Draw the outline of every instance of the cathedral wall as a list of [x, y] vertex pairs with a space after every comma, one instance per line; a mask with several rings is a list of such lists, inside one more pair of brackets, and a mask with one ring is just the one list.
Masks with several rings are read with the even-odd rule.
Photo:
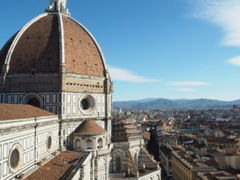
[[106, 178], [106, 174], [108, 170], [108, 160], [106, 158], [102, 157], [98, 159], [97, 170], [97, 176], [99, 180], [105, 180]]
[[[0, 89], [0, 92], [4, 92], [2, 91], [9, 92], [37, 92], [58, 91], [60, 86], [59, 82], [60, 82], [58, 75], [59, 74], [39, 74], [33, 75], [29, 74], [23, 75], [19, 74], [17, 75], [10, 75], [6, 76], [5, 85], [4, 89]], [[32, 74], [34, 72], [33, 70]]]
[[[62, 137], [61, 140], [61, 144], [66, 147], [72, 147], [73, 144], [71, 136], [72, 132], [81, 124], [83, 120], [88, 119], [93, 119], [103, 128], [108, 130], [109, 134], [107, 138], [110, 139], [111, 129], [111, 120], [107, 119], [106, 112], [106, 96], [103, 94], [98, 94], [72, 93], [68, 93], [64, 92], [63, 94], [62, 92], [62, 111], [61, 109], [62, 114], [61, 116], [62, 122], [61, 133]], [[93, 98], [94, 102], [94, 108], [90, 111], [85, 111], [81, 109], [81, 100], [85, 98], [86, 96], [90, 96]], [[108, 105], [109, 103], [111, 108], [111, 103], [108, 99]], [[108, 109], [108, 113], [110, 117], [111, 113]]]
[[[0, 134], [1, 138], [0, 145], [0, 180], [6, 180], [12, 178], [33, 168], [36, 167], [36, 163], [40, 162], [44, 158], [49, 156], [58, 149], [58, 131], [59, 129], [57, 115], [56, 117], [46, 118], [20, 120], [0, 121]], [[14, 156], [14, 152], [16, 153], [18, 151], [17, 155]], [[48, 144], [50, 138], [51, 144]]]
[[[34, 97], [36, 97], [40, 102], [41, 108], [54, 113], [57, 114], [61, 114], [63, 119], [79, 118], [83, 119], [88, 118], [94, 118], [101, 119], [106, 118], [106, 96], [103, 94], [91, 93], [93, 94], [85, 93], [71, 93], [63, 92], [65, 93], [51, 92], [28, 93], [17, 92], [13, 92], [15, 93], [0, 93], [0, 103], [15, 104], [26, 104], [28, 100]], [[85, 96], [89, 96], [93, 97], [94, 103], [94, 108], [90, 111], [82, 111], [80, 105], [81, 107], [80, 102]], [[109, 96], [108, 101], [108, 107], [107, 112], [108, 110], [108, 116], [111, 116], [111, 95], [107, 95]]]
[[122, 145], [118, 144], [120, 145], [116, 147], [114, 143], [113, 151], [111, 152], [111, 156], [112, 158], [110, 164], [110, 172], [113, 173], [117, 172], [117, 173], [121, 172], [125, 172], [127, 168], [127, 146], [123, 145], [125, 144]]
[[20, 131], [22, 132], [13, 133], [5, 135], [6, 134], [1, 134], [1, 138], [2, 140], [0, 143], [0, 179], [7, 179], [11, 177], [13, 177], [14, 173], [10, 170], [9, 165], [9, 160], [11, 151], [17, 143], [18, 144], [19, 144], [21, 148], [22, 158], [21, 162], [23, 170], [32, 166], [34, 162], [34, 129], [29, 129], [31, 130]]
[[[80, 125], [83, 120], [88, 119], [95, 119], [98, 124], [102, 127], [108, 130], [109, 135], [107, 139], [110, 139], [111, 133], [111, 120], [109, 116], [111, 116], [111, 105], [112, 107], [111, 98], [111, 94], [107, 99], [108, 103], [107, 104], [108, 108], [108, 119], [106, 113], [106, 94], [100, 94], [96, 93], [94, 94], [76, 93], [62, 92], [64, 93], [52, 92], [26, 93], [16, 92], [14, 93], [0, 93], [0, 103], [17, 104], [25, 104], [31, 98], [36, 97], [40, 102], [40, 107], [46, 110], [60, 115], [60, 119], [63, 120], [61, 128], [61, 133], [62, 137], [61, 140], [61, 144], [67, 146], [72, 146], [71, 133]], [[91, 96], [94, 101], [94, 108], [90, 111], [86, 112], [81, 110], [80, 103], [82, 99], [87, 96]]]
[[[94, 118], [101, 119], [106, 117], [105, 115], [106, 111], [105, 106], [105, 96], [104, 94], [84, 93], [62, 93], [62, 119], [77, 118], [85, 119], [88, 118]], [[81, 100], [85, 98], [87, 96], [91, 96], [94, 102], [93, 103], [91, 111], [85, 111], [81, 109]]]
[[104, 147], [102, 148], [98, 148], [98, 151], [97, 149], [96, 154], [94, 153], [92, 154], [95, 154], [93, 159], [92, 160], [92, 165], [91, 170], [93, 175], [94, 173], [94, 177], [91, 179], [93, 180], [97, 177], [98, 180], [108, 180], [109, 178], [109, 163], [111, 159], [110, 156], [110, 152], [112, 147], [108, 148], [110, 147], [104, 145]]
[[33, 93], [29, 93], [16, 92], [12, 93], [0, 93], [0, 103], [15, 104], [27, 104], [27, 101], [32, 98], [36, 98], [35, 97], [39, 100], [41, 108], [54, 113], [57, 114], [58, 114], [59, 110], [58, 106], [59, 104], [60, 93], [54, 92], [47, 92]]
[[66, 92], [66, 91], [71, 92], [83, 92], [100, 93], [104, 93], [104, 88], [105, 90], [104, 83], [104, 78], [91, 77], [84, 75], [86, 76], [80, 75], [69, 75], [67, 76], [63, 76], [62, 85], [62, 90]]
[[81, 174], [83, 174], [84, 175], [82, 179], [83, 180], [90, 180], [91, 178], [91, 161], [92, 155], [91, 153], [83, 163], [83, 168]]
[[137, 178], [137, 180], [161, 180], [161, 170], [155, 170], [157, 171], [153, 171], [149, 173], [148, 174], [141, 177]]
[[[112, 94], [108, 94], [107, 97], [108, 100], [107, 105], [108, 117], [111, 117], [112, 107]], [[111, 125], [110, 124], [110, 126], [111, 126]]]
[[[51, 153], [57, 151], [59, 148], [59, 138], [58, 134], [59, 130], [59, 124], [57, 123], [47, 126], [37, 127], [36, 134], [36, 155], [37, 161], [40, 161]], [[52, 140], [51, 145], [52, 143], [51, 148], [49, 148], [47, 147], [48, 139], [50, 136]]]

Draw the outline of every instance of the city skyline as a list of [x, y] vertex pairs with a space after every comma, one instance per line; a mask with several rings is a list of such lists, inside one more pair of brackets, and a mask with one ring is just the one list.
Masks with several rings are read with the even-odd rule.
[[[178, 0], [164, 1], [152, 0], [150, 3], [143, 0], [132, 0], [130, 3], [128, 0], [114, 1], [107, 0], [103, 2], [95, 0], [87, 1], [79, 1], [69, 0], [68, 6], [72, 15], [91, 31], [101, 46], [107, 62], [110, 67], [110, 72], [113, 79], [115, 87], [114, 100], [128, 100], [133, 99], [156, 98], [162, 97], [175, 99], [184, 98], [190, 99], [201, 98], [206, 98], [226, 100], [231, 100], [240, 99], [238, 92], [240, 85], [236, 80], [240, 73], [240, 60], [239, 56], [240, 38], [240, 26], [237, 21], [240, 16], [240, 1], [236, 0], [223, 0], [219, 1], [201, 0], [197, 2], [192, 0]], [[35, 2], [28, 0], [16, 1], [14, 7], [11, 0], [2, 2], [0, 19], [1, 25], [1, 31], [0, 46], [1, 48], [8, 39], [28, 21], [43, 11], [46, 7], [47, 1]], [[4, 17], [8, 14], [8, 18]]]

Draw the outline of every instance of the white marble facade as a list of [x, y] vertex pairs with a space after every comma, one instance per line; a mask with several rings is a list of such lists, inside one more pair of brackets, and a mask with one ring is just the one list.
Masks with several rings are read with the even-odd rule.
[[78, 152], [79, 151], [85, 151], [90, 152], [92, 153], [91, 164], [90, 169], [91, 167], [91, 177], [90, 179], [104, 180], [108, 180], [109, 178], [109, 169], [110, 153], [111, 149], [112, 149], [110, 140], [107, 137], [107, 132], [106, 134], [89, 136], [90, 135], [80, 136], [74, 136], [73, 140], [74, 142], [74, 151]]
[[[106, 102], [106, 95], [104, 94], [95, 94], [73, 93], [67, 93], [45, 92], [39, 93], [0, 93], [0, 103], [15, 104], [27, 104], [28, 102], [31, 98], [35, 98], [39, 101], [40, 105], [40, 109], [41, 108], [54, 113], [61, 115], [61, 119], [82, 118], [80, 119], [91, 118], [102, 119], [106, 117], [106, 112], [110, 118], [111, 114], [111, 95], [107, 95], [108, 102]], [[90, 112], [92, 113], [85, 113], [81, 110], [79, 101], [85, 96], [86, 96], [89, 95], [93, 97], [94, 99], [94, 106], [93, 111]]]
[[[45, 158], [50, 157], [52, 153], [56, 152], [59, 148], [59, 138], [58, 134], [59, 130], [58, 116], [48, 116], [50, 117], [38, 118], [34, 118], [19, 120], [10, 120], [0, 121], [0, 138], [1, 136], [0, 145], [0, 180], [14, 179], [17, 175], [24, 174], [30, 170], [36, 168], [41, 162]], [[19, 157], [19, 162], [16, 167], [11, 167], [11, 156], [13, 155], [13, 151], [18, 151]]]
[[[101, 150], [96, 151], [93, 153], [91, 158], [92, 164], [97, 163], [91, 167], [91, 175], [91, 179], [108, 180], [108, 173], [110, 157], [110, 152], [109, 147], [111, 136], [111, 119], [107, 120], [106, 114], [111, 115], [111, 98], [107, 98], [109, 102], [106, 102], [106, 95], [102, 94], [94, 94], [70, 93], [45, 93], [0, 93], [0, 103], [15, 104], [27, 104], [30, 99], [35, 98], [39, 101], [40, 107], [46, 110], [57, 114], [54, 123], [45, 121], [48, 125], [34, 127], [34, 124], [39, 123], [33, 120], [27, 122], [33, 127], [28, 130], [22, 128], [17, 134], [22, 133], [21, 139], [13, 132], [9, 131], [6, 135], [1, 133], [0, 150], [0, 166], [0, 179], [3, 180], [16, 176], [17, 175], [10, 170], [9, 162], [9, 158], [11, 155], [11, 150], [17, 144], [21, 150], [21, 155], [23, 153], [21, 169], [17, 171], [17, 174], [21, 174], [21, 172], [27, 171], [43, 159], [59, 149], [65, 150], [73, 147], [74, 140], [72, 134], [77, 127], [86, 119], [94, 119], [97, 124], [109, 131], [102, 138], [102, 146]], [[82, 111], [80, 104], [80, 100], [87, 96], [91, 96], [94, 102], [93, 109], [89, 112]], [[51, 135], [53, 144], [52, 143], [51, 151], [47, 150], [47, 139]], [[12, 127], [16, 126], [21, 127], [21, 126], [26, 127], [27, 124], [19, 121], [17, 124], [10, 123]], [[98, 153], [104, 151], [102, 150], [107, 149], [106, 154], [102, 157], [95, 157]], [[0, 130], [5, 128], [7, 122], [5, 121], [0, 124]], [[81, 144], [83, 152], [85, 144]], [[109, 103], [110, 107], [105, 105]]]

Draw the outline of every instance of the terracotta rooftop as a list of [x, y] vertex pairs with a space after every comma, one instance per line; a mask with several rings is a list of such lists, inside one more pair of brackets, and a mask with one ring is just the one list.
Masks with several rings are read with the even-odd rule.
[[57, 180], [62, 179], [63, 176], [70, 170], [75, 166], [82, 161], [87, 157], [88, 153], [78, 153], [70, 152], [66, 151], [68, 152], [62, 152], [53, 159], [46, 164], [42, 166], [41, 166], [34, 172], [25, 179], [28, 180]]
[[94, 121], [92, 120], [85, 120], [74, 132], [74, 133], [82, 135], [89, 135], [100, 134], [104, 134], [108, 132], [104, 129]]
[[57, 115], [30, 105], [10, 104], [0, 104], [0, 121], [9, 120], [23, 119], [30, 118], [48, 116], [52, 116]]
[[236, 180], [236, 177], [235, 177], [231, 174], [225, 171], [211, 171], [213, 172], [208, 172], [200, 173], [200, 177], [204, 178], [208, 180], [222, 180], [220, 179], [224, 180], [222, 179], [227, 180]]
[[226, 144], [235, 143], [236, 142], [235, 139], [228, 139], [225, 137], [208, 137], [207, 139], [207, 143], [222, 144]]

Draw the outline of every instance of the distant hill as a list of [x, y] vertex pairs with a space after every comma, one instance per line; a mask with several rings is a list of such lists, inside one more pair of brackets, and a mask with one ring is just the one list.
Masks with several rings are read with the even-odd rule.
[[113, 103], [113, 107], [115, 108], [130, 109], [197, 109], [216, 108], [231, 108], [233, 104], [240, 104], [240, 100], [230, 101], [224, 101], [208, 99], [195, 99], [191, 100], [183, 99], [176, 100], [160, 98], [158, 99], [145, 99], [141, 100], [125, 101], [117, 101]]

